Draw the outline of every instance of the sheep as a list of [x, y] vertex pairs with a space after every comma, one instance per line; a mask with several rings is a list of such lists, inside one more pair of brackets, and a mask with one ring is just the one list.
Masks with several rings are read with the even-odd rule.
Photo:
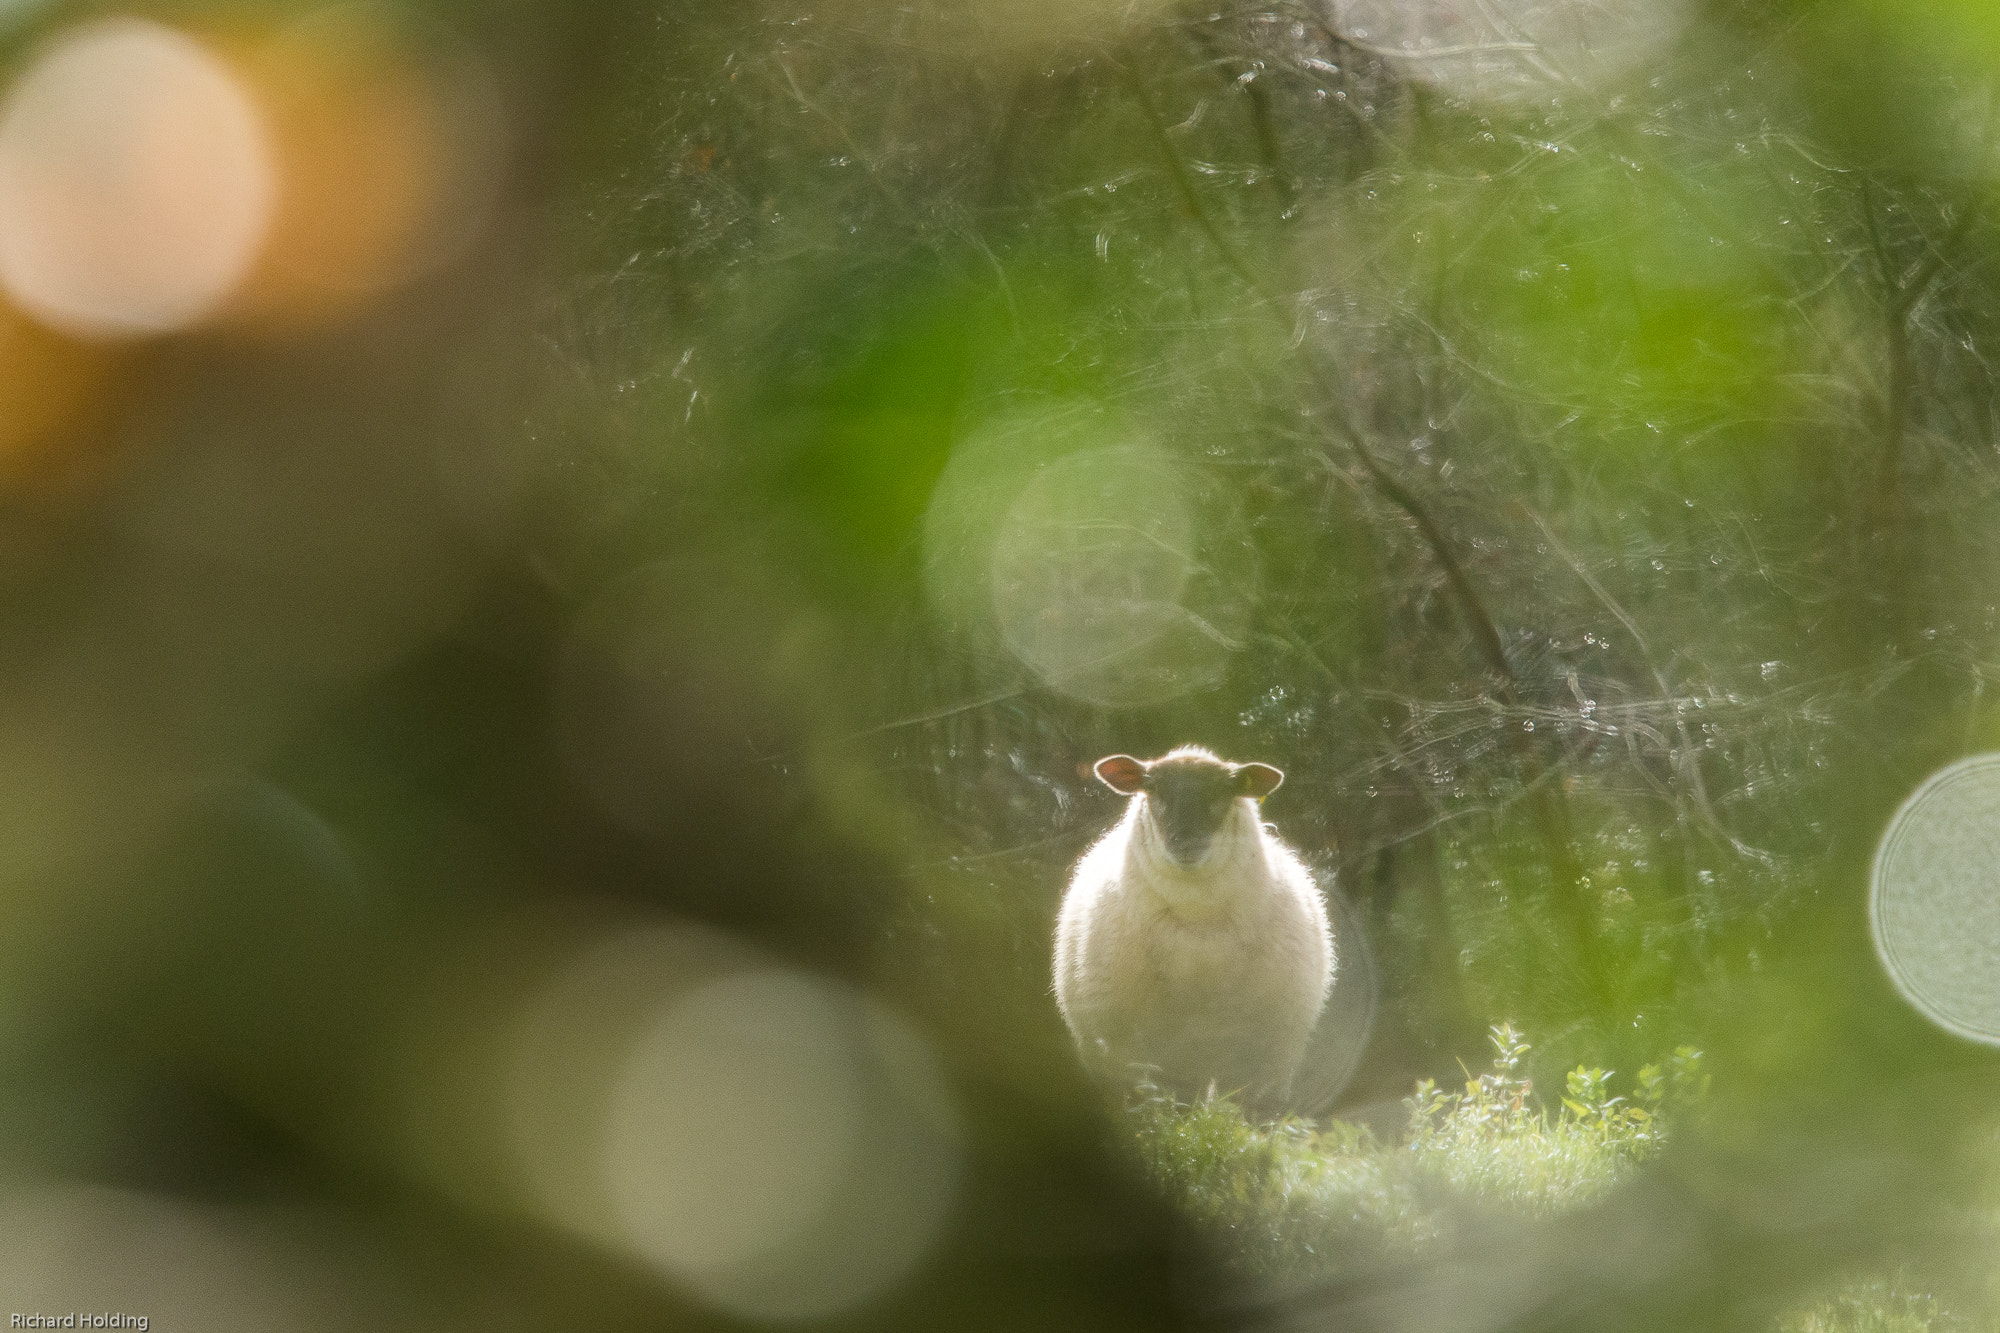
[[1101, 1078], [1127, 1084], [1144, 1072], [1168, 1090], [1190, 1098], [1210, 1089], [1242, 1093], [1247, 1110], [1281, 1107], [1333, 982], [1336, 950], [1325, 903], [1310, 871], [1260, 818], [1260, 802], [1283, 782], [1282, 772], [1268, 765], [1227, 763], [1206, 749], [1186, 745], [1148, 763], [1117, 754], [1095, 764], [1096, 776], [1129, 799], [1124, 817], [1080, 858], [1063, 899], [1055, 940], [1054, 985], [1057, 1002], [1088, 1069]]

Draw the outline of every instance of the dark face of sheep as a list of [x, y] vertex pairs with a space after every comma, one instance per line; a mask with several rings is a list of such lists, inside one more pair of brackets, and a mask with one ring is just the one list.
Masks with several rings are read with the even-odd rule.
[[1240, 798], [1262, 799], [1282, 782], [1282, 773], [1266, 764], [1230, 764], [1205, 751], [1187, 749], [1147, 763], [1120, 755], [1101, 760], [1095, 769], [1099, 777], [1117, 791], [1129, 795], [1145, 794], [1148, 815], [1159, 833], [1168, 858], [1179, 866], [1190, 867], [1199, 864]]

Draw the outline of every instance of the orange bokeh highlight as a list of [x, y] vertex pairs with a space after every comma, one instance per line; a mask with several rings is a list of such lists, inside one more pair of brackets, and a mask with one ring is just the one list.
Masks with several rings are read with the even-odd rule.
[[478, 232], [489, 210], [501, 139], [498, 98], [479, 63], [390, 10], [358, 4], [321, 11], [295, 23], [242, 58], [266, 110], [284, 173], [280, 205], [262, 261], [235, 303], [231, 315], [252, 326], [301, 328], [338, 321], [452, 257]]
[[330, 7], [276, 29], [190, 32], [130, 16], [86, 21], [59, 30], [36, 50], [0, 93], [0, 487], [63, 485], [97, 476], [110, 459], [76, 447], [114, 394], [120, 346], [223, 323], [241, 334], [281, 335], [341, 321], [464, 251], [490, 215], [506, 141], [497, 86], [475, 53], [413, 15], [366, 3]]

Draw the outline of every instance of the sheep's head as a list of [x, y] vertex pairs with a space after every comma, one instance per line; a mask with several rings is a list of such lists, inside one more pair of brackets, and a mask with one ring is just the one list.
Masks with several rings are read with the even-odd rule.
[[1203, 860], [1214, 837], [1242, 798], [1260, 800], [1278, 787], [1284, 778], [1278, 769], [1260, 763], [1238, 764], [1226, 762], [1204, 748], [1183, 747], [1148, 763], [1121, 754], [1105, 758], [1095, 765], [1096, 776], [1121, 794], [1147, 797], [1146, 814], [1157, 829], [1169, 859], [1181, 866], [1194, 866]]

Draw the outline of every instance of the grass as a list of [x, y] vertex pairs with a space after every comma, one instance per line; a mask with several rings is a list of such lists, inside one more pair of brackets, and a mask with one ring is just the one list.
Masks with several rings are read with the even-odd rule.
[[1354, 1262], [1421, 1255], [1445, 1238], [1454, 1204], [1469, 1203], [1545, 1216], [1589, 1203], [1617, 1185], [1663, 1142], [1672, 1111], [1698, 1100], [1706, 1085], [1699, 1051], [1684, 1047], [1668, 1061], [1641, 1069], [1630, 1096], [1613, 1094], [1605, 1069], [1577, 1068], [1552, 1114], [1541, 1106], [1520, 1067], [1530, 1047], [1516, 1030], [1504, 1025], [1491, 1031], [1496, 1053], [1491, 1069], [1450, 1093], [1425, 1080], [1409, 1100], [1410, 1128], [1401, 1143], [1385, 1143], [1366, 1128], [1337, 1120], [1321, 1127], [1298, 1119], [1252, 1126], [1228, 1097], [1181, 1104], [1143, 1083], [1131, 1106], [1139, 1154], [1150, 1176], [1245, 1273], [1280, 1280], [1303, 1280]]
[[1135, 1108], [1140, 1153], [1150, 1174], [1237, 1267], [1250, 1274], [1281, 1280], [1307, 1277], [1336, 1263], [1424, 1251], [1437, 1234], [1419, 1205], [1406, 1158], [1378, 1143], [1366, 1130], [1337, 1122], [1323, 1130], [1295, 1120], [1253, 1128], [1227, 1098], [1183, 1106], [1145, 1090]]
[[1950, 1309], [1937, 1295], [1910, 1284], [1903, 1275], [1857, 1281], [1832, 1295], [1803, 1306], [1778, 1321], [1777, 1333], [1969, 1333], [1990, 1326], [1977, 1323]]
[[[1449, 1255], [1454, 1218], [1499, 1210], [1544, 1217], [1587, 1205], [1619, 1186], [1666, 1142], [1675, 1121], [1697, 1114], [1709, 1087], [1700, 1051], [1687, 1047], [1639, 1071], [1626, 1094], [1613, 1092], [1611, 1071], [1582, 1066], [1568, 1073], [1563, 1094], [1545, 1106], [1521, 1068], [1530, 1045], [1512, 1027], [1492, 1028], [1495, 1055], [1491, 1068], [1450, 1093], [1425, 1080], [1408, 1100], [1409, 1126], [1398, 1142], [1386, 1142], [1364, 1127], [1338, 1121], [1319, 1126], [1299, 1119], [1252, 1126], [1227, 1096], [1183, 1104], [1143, 1083], [1128, 1108], [1144, 1170], [1241, 1274], [1282, 1286], [1325, 1280], [1383, 1265]], [[1772, 1333], [1956, 1333], [1976, 1327], [1900, 1276], [1863, 1277], [1780, 1318]]]

